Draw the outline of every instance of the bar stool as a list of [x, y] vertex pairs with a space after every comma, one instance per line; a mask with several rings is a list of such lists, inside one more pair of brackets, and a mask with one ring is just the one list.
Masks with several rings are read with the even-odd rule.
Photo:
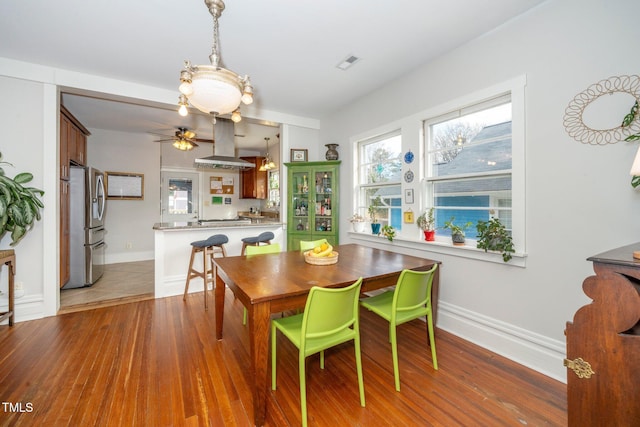
[[270, 245], [275, 236], [274, 236], [273, 232], [267, 231], [269, 232], [264, 232], [257, 236], [243, 238], [241, 239], [243, 243], [241, 251], [241, 255], [245, 255], [245, 251], [247, 246], [258, 246], [262, 243], [267, 244], [265, 245]]
[[[204, 298], [205, 310], [208, 310], [208, 303], [207, 298], [209, 281], [214, 284], [215, 278], [212, 259], [216, 253], [221, 253], [223, 257], [226, 257], [226, 252], [224, 244], [228, 242], [228, 238], [226, 235], [218, 234], [210, 237], [204, 240], [196, 241], [191, 243], [192, 248], [183, 299], [186, 301], [190, 280], [195, 277], [199, 277], [203, 279], [204, 285]], [[202, 252], [203, 254], [203, 271], [198, 271], [193, 268], [193, 264], [196, 254]], [[211, 267], [207, 266], [208, 259]]]

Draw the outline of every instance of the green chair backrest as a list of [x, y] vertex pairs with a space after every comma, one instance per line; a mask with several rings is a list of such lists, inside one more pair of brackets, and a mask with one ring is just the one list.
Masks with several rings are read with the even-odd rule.
[[274, 243], [269, 245], [251, 246], [246, 246], [245, 253], [247, 256], [252, 255], [266, 254], [273, 253], [277, 253], [281, 252], [281, 248], [279, 243]]
[[310, 250], [324, 243], [328, 243], [327, 238], [322, 238], [324, 239], [320, 239], [312, 241], [300, 241], [299, 243], [300, 247], [300, 251], [304, 252], [305, 251]]
[[397, 282], [392, 305], [392, 313], [403, 312], [415, 310], [421, 307], [425, 307], [425, 313], [430, 305], [431, 291], [434, 274], [439, 264], [435, 264], [430, 270], [426, 271], [403, 270]]
[[354, 325], [356, 330], [358, 325], [358, 315], [359, 299], [362, 277], [351, 285], [343, 288], [330, 288], [312, 287], [308, 296], [302, 320], [302, 335], [301, 348], [305, 348], [305, 340], [310, 339], [318, 339], [331, 336]]

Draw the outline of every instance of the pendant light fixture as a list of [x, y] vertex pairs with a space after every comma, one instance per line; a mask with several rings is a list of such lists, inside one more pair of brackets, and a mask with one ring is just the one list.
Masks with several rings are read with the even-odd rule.
[[231, 119], [235, 122], [239, 122], [241, 118], [239, 107], [240, 103], [249, 104], [253, 102], [253, 88], [247, 75], [242, 77], [234, 72], [223, 68], [219, 50], [218, 20], [225, 7], [223, 0], [203, 0], [213, 18], [213, 40], [212, 51], [209, 57], [211, 65], [191, 65], [190, 61], [185, 61], [185, 69], [181, 71], [180, 78], [179, 114], [185, 116], [189, 113], [187, 107], [191, 105], [201, 111], [216, 116], [232, 113]]
[[276, 168], [275, 164], [271, 158], [269, 152], [268, 145], [270, 138], [266, 137], [265, 136], [266, 145], [267, 149], [265, 158], [262, 160], [262, 164], [259, 169], [259, 171], [266, 171], [271, 170]]

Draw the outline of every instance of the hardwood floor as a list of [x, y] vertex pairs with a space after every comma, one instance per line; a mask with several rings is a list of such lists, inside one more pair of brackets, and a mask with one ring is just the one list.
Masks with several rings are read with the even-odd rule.
[[[56, 426], [118, 425], [123, 426], [252, 426], [252, 400], [247, 327], [242, 327], [242, 305], [227, 291], [224, 339], [218, 342], [214, 337], [214, 308], [204, 311], [201, 293], [191, 294], [185, 303], [181, 296], [149, 300], [72, 313], [0, 327], [0, 401], [12, 403], [0, 408], [0, 425], [23, 426], [41, 425]], [[387, 323], [363, 309], [360, 314], [366, 407], [360, 408], [352, 343], [327, 351], [324, 371], [319, 369], [318, 355], [307, 359], [308, 418], [310, 426], [565, 426], [567, 422], [566, 386], [441, 330], [435, 331], [439, 370], [433, 371], [424, 321], [414, 321], [401, 326], [398, 333], [401, 392], [395, 392]], [[268, 392], [267, 426], [300, 425], [297, 350], [281, 335], [278, 344], [278, 389]]]

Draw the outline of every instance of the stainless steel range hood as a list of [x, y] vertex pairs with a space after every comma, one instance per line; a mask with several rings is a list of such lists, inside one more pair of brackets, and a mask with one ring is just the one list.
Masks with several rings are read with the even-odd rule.
[[198, 168], [221, 169], [245, 169], [254, 168], [255, 164], [246, 161], [239, 158], [235, 157], [234, 131], [234, 123], [230, 120], [217, 118], [214, 127], [214, 155], [196, 159], [195, 164]]

